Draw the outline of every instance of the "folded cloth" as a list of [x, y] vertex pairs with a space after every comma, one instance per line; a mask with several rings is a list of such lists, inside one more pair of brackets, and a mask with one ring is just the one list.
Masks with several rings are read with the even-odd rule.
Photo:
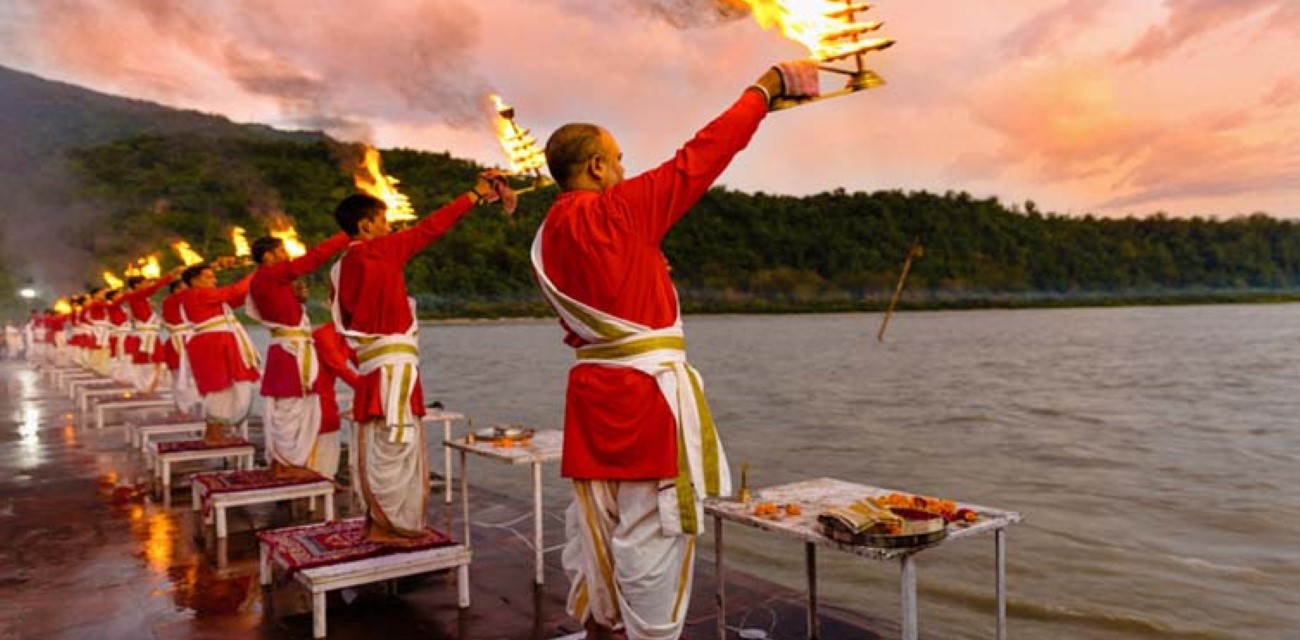
[[812, 97], [819, 95], [820, 91], [817, 61], [808, 59], [780, 62], [775, 67], [781, 76], [783, 84], [782, 95], [789, 98]]

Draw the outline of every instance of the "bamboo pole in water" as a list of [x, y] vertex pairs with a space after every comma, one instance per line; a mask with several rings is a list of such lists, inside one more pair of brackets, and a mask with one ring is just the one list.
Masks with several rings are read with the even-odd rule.
[[900, 297], [913, 260], [922, 254], [918, 235], [913, 241], [908, 251], [896, 286], [877, 334], [877, 342], [883, 342], [883, 337], [892, 317], [893, 312]]

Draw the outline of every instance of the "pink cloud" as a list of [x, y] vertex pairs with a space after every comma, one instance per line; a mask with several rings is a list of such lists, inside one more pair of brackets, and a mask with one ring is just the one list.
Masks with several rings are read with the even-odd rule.
[[1165, 24], [1150, 27], [1121, 59], [1127, 62], [1151, 62], [1167, 56], [1192, 41], [1216, 30], [1232, 26], [1261, 12], [1276, 9], [1285, 5], [1284, 0], [1166, 0], [1165, 5], [1169, 13]]
[[1090, 26], [1094, 25], [1108, 7], [1108, 0], [1067, 0], [1053, 8], [1045, 10], [1021, 24], [1001, 39], [1001, 48], [1009, 55], [1016, 58], [1032, 57], [1056, 51], [1062, 43], [1086, 37]]

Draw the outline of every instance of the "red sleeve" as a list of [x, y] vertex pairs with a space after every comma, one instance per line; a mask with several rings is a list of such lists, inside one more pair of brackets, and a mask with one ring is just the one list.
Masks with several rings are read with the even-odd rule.
[[448, 231], [472, 209], [473, 205], [467, 193], [422, 219], [411, 228], [371, 241], [372, 249], [381, 254], [393, 256], [395, 260], [405, 263], [415, 254]]
[[345, 247], [351, 239], [345, 232], [340, 232], [315, 246], [305, 254], [295, 259], [280, 263], [268, 268], [273, 269], [272, 275], [291, 280], [295, 280], [319, 269], [332, 257]]
[[250, 282], [255, 272], [247, 275], [239, 281], [226, 286], [207, 289], [201, 288], [187, 289], [194, 300], [194, 304], [229, 304], [232, 308], [240, 306], [245, 302]]
[[610, 199], [610, 210], [620, 212], [633, 232], [643, 236], [658, 245], [667, 232], [709, 189], [739, 151], [746, 147], [767, 112], [767, 106], [761, 93], [756, 90], [746, 90], [730, 108], [702, 129], [669, 160], [656, 168], [622, 182], [606, 191], [605, 196]]
[[146, 298], [150, 297], [174, 280], [176, 276], [173, 274], [168, 274], [158, 279], [151, 284], [136, 292], [141, 297]]
[[331, 322], [314, 331], [315, 342], [321, 365], [334, 376], [344, 381], [350, 387], [355, 388], [360, 385], [361, 378], [349, 365], [347, 355], [348, 348]]

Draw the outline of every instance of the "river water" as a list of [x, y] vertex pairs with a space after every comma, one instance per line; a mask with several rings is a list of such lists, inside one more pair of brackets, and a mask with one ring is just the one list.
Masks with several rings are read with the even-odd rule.
[[[1020, 511], [1026, 520], [1008, 531], [1009, 632], [1013, 638], [1300, 638], [1300, 305], [1229, 306], [911, 313], [897, 315], [883, 345], [874, 340], [879, 314], [690, 317], [685, 321], [691, 362], [701, 371], [734, 470], [749, 460], [753, 487], [825, 476]], [[565, 373], [572, 359], [555, 321], [427, 325], [422, 332], [426, 396], [471, 416], [479, 426], [503, 421], [554, 428], [561, 425]], [[944, 545], [918, 556], [922, 635], [940, 638], [993, 637], [993, 541], [988, 535]], [[897, 563], [879, 564], [824, 550], [819, 569], [824, 601], [888, 619], [898, 619]], [[772, 540], [728, 526], [728, 565], [800, 589], [803, 583], [802, 545]], [[470, 481], [521, 492], [529, 481], [524, 471], [476, 461]], [[548, 467], [547, 508], [557, 518], [570, 493], [553, 465]]]

